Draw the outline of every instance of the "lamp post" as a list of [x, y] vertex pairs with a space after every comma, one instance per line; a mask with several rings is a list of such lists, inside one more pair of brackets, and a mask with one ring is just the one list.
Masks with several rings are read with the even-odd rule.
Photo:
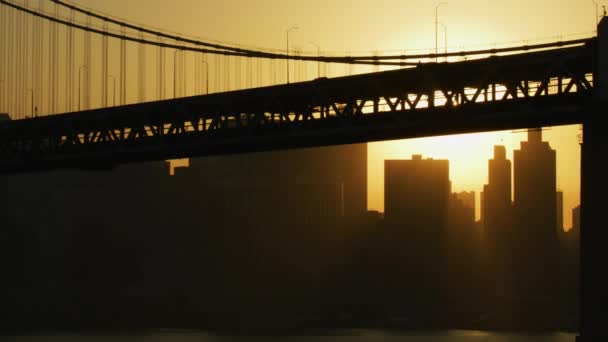
[[[438, 10], [441, 5], [447, 5], [447, 3], [445, 2], [441, 2], [435, 6], [435, 56], [438, 52]], [[438, 61], [438, 57], [436, 55], [436, 61], [437, 63]]]
[[444, 30], [444, 54], [446, 54], [445, 58], [444, 56], [446, 63], [447, 61], [447, 27], [446, 25], [440, 22], [437, 24], [441, 25]]
[[174, 85], [173, 90], [174, 96], [172, 97], [176, 98], [176, 90], [177, 72], [177, 68], [176, 70], [177, 65], [176, 61], [177, 57], [177, 53], [181, 51], [176, 49], [174, 52], [174, 60], [173, 58], [174, 64], [174, 70], [173, 81]]
[[[311, 45], [315, 46], [317, 49], [317, 57], [320, 57], [320, 46], [316, 44], [313, 42], [307, 42]], [[317, 63], [318, 65], [317, 64], [318, 73], [317, 78], [320, 78], [320, 62], [318, 59]]]
[[205, 94], [208, 94], [209, 92], [208, 86], [209, 82], [209, 72], [208, 74], [209, 67], [208, 62], [204, 60], [201, 60], [201, 64], [202, 62], [205, 66], [205, 82], [206, 80], [205, 89]]
[[27, 90], [26, 93], [30, 93], [31, 109], [31, 116], [32, 118], [35, 117], [34, 112], [34, 92], [31, 88]]
[[79, 67], [78, 72], [78, 111], [82, 110], [81, 109], [81, 71], [88, 67], [85, 65], [83, 65]]
[[[109, 74], [108, 78], [112, 78], [113, 82], [113, 106], [115, 106], [116, 90], [116, 78], [114, 76], [110, 75]], [[107, 103], [107, 98], [106, 101]]]
[[592, 1], [595, 6], [595, 10], [596, 34], [597, 36], [597, 27], [599, 24], [599, 7], [598, 3], [594, 0], [592, 0]]
[[289, 85], [289, 34], [291, 31], [299, 29], [298, 27], [294, 26], [286, 30], [286, 54], [288, 58], [287, 59], [287, 82]]

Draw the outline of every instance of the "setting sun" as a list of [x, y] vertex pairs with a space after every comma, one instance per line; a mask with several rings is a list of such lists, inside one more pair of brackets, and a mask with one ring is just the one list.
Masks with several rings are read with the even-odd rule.
[[[526, 141], [526, 130], [521, 130], [447, 136], [374, 143], [368, 145], [369, 157], [369, 177], [368, 208], [383, 211], [384, 207], [383, 200], [383, 159], [410, 159], [413, 154], [422, 154], [424, 158], [445, 159], [450, 160], [450, 175], [453, 192], [468, 191], [475, 191], [478, 195], [483, 189], [483, 184], [487, 184], [488, 168], [488, 160], [492, 158], [494, 145], [504, 145], [507, 149], [507, 157], [513, 161], [513, 150], [520, 148], [520, 141]], [[565, 229], [569, 229], [572, 221], [571, 210], [580, 203], [580, 151], [579, 142], [581, 131], [579, 125], [544, 128], [543, 133], [544, 139], [549, 142], [552, 148], [557, 150], [557, 168], [558, 190], [564, 191], [564, 219]], [[476, 218], [480, 218], [479, 206], [481, 202], [477, 194]]]
[[608, 259], [605, 196], [608, 191], [604, 110], [608, 105], [608, 0], [436, 0], [0, 0], [0, 209], [2, 214], [0, 308], [3, 319], [0, 335], [9, 341], [44, 340], [57, 331], [57, 340], [89, 339], [151, 340], [249, 341], [243, 334], [297, 341], [469, 341], [474, 339], [554, 342], [589, 341], [606, 335], [604, 312], [608, 304], [603, 269]]

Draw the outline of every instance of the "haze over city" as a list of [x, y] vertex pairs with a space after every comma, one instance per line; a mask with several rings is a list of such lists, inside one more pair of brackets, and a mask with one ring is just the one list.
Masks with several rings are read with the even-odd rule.
[[599, 270], [606, 258], [602, 193], [606, 192], [602, 111], [606, 104], [608, 39], [607, 2], [568, 0], [509, 1], [321, 0], [197, 1], [132, 0], [0, 0], [0, 177], [4, 185], [0, 200], [3, 215], [0, 263], [7, 280], [0, 288], [1, 313], [9, 318], [0, 335], [37, 341], [31, 334], [110, 333], [151, 331], [150, 339], [166, 329], [178, 329], [174, 341], [203, 336], [203, 341], [222, 341], [225, 336], [278, 335], [315, 340], [334, 335], [356, 341], [361, 339], [467, 341], [480, 334], [492, 340], [525, 341], [539, 333], [546, 342], [587, 341], [606, 335], [600, 316], [590, 314], [608, 302]]
[[[383, 0], [372, 4], [367, 1], [287, 1], [265, 0], [261, 2], [244, 2], [236, 0], [208, 3], [191, 0], [181, 0], [171, 7], [161, 0], [153, 0], [142, 3], [134, 1], [105, 0], [102, 5], [94, 1], [77, 0], [73, 3], [111, 15], [171, 31], [221, 42], [227, 42], [281, 51], [285, 50], [285, 30], [296, 25], [298, 29], [291, 33], [291, 47], [314, 54], [318, 45], [323, 53], [348, 54], [376, 53], [381, 54], [434, 52], [435, 2]], [[479, 0], [460, 0], [446, 3], [438, 8], [438, 19], [447, 29], [447, 51], [457, 51], [537, 43], [587, 37], [595, 34], [595, 7], [593, 3], [573, 0], [488, 2]], [[417, 139], [369, 144], [369, 185], [368, 208], [383, 211], [382, 170], [383, 160], [387, 158], [404, 157], [417, 153], [436, 158], [450, 159], [453, 185], [455, 189], [481, 191], [485, 175], [486, 160], [492, 155], [492, 144], [505, 144], [510, 152], [517, 146], [523, 134], [507, 131], [436, 139]], [[575, 165], [580, 165], [579, 125], [548, 130], [544, 135], [558, 152], [558, 187], [564, 191], [565, 222], [571, 222], [570, 210], [580, 202], [580, 170]], [[322, 65], [322, 73], [329, 77], [373, 71], [373, 67], [332, 65]], [[313, 79], [317, 72], [317, 63], [306, 63], [301, 79]], [[444, 50], [445, 32], [439, 25], [439, 50]], [[132, 90], [126, 95], [134, 102], [138, 91]], [[210, 84], [212, 91], [223, 87], [212, 80]], [[137, 68], [130, 68], [127, 72], [134, 73]], [[195, 81], [190, 74], [189, 82]]]

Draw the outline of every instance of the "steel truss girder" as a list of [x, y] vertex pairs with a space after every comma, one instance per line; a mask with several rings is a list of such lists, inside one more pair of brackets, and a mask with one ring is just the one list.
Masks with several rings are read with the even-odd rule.
[[[592, 92], [595, 61], [594, 43], [581, 47], [452, 63], [421, 65], [415, 68], [276, 86], [80, 112], [9, 122], [0, 125], [0, 171], [18, 169], [20, 165], [56, 165], [83, 160], [113, 163], [134, 160], [159, 160], [207, 153], [201, 145], [218, 146], [254, 140], [272, 141], [273, 135], [306, 134], [312, 129], [333, 129], [359, 122], [374, 124], [374, 117], [416, 118], [425, 121], [423, 114], [435, 110], [447, 113], [465, 113], [476, 108], [485, 108], [490, 112], [504, 104], [515, 103], [520, 105], [538, 103], [546, 98], [569, 98], [588, 95]], [[285, 147], [268, 143], [266, 149], [279, 149]], [[438, 120], [429, 115], [427, 120]]]

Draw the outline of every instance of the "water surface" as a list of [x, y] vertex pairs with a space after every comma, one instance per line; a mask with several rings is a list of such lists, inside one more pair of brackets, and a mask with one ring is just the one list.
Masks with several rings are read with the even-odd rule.
[[11, 342], [75, 342], [79, 341], [88, 342], [218, 342], [262, 342], [267, 341], [306, 342], [404, 342], [548, 342], [575, 342], [575, 334], [567, 333], [550, 333], [528, 334], [458, 330], [439, 332], [396, 332], [385, 330], [351, 330], [347, 331], [335, 331], [327, 333], [303, 336], [257, 336], [253, 337], [222, 335], [200, 332], [176, 331], [170, 331], [136, 334], [51, 334], [8, 336], [1, 337], [2, 341]]

